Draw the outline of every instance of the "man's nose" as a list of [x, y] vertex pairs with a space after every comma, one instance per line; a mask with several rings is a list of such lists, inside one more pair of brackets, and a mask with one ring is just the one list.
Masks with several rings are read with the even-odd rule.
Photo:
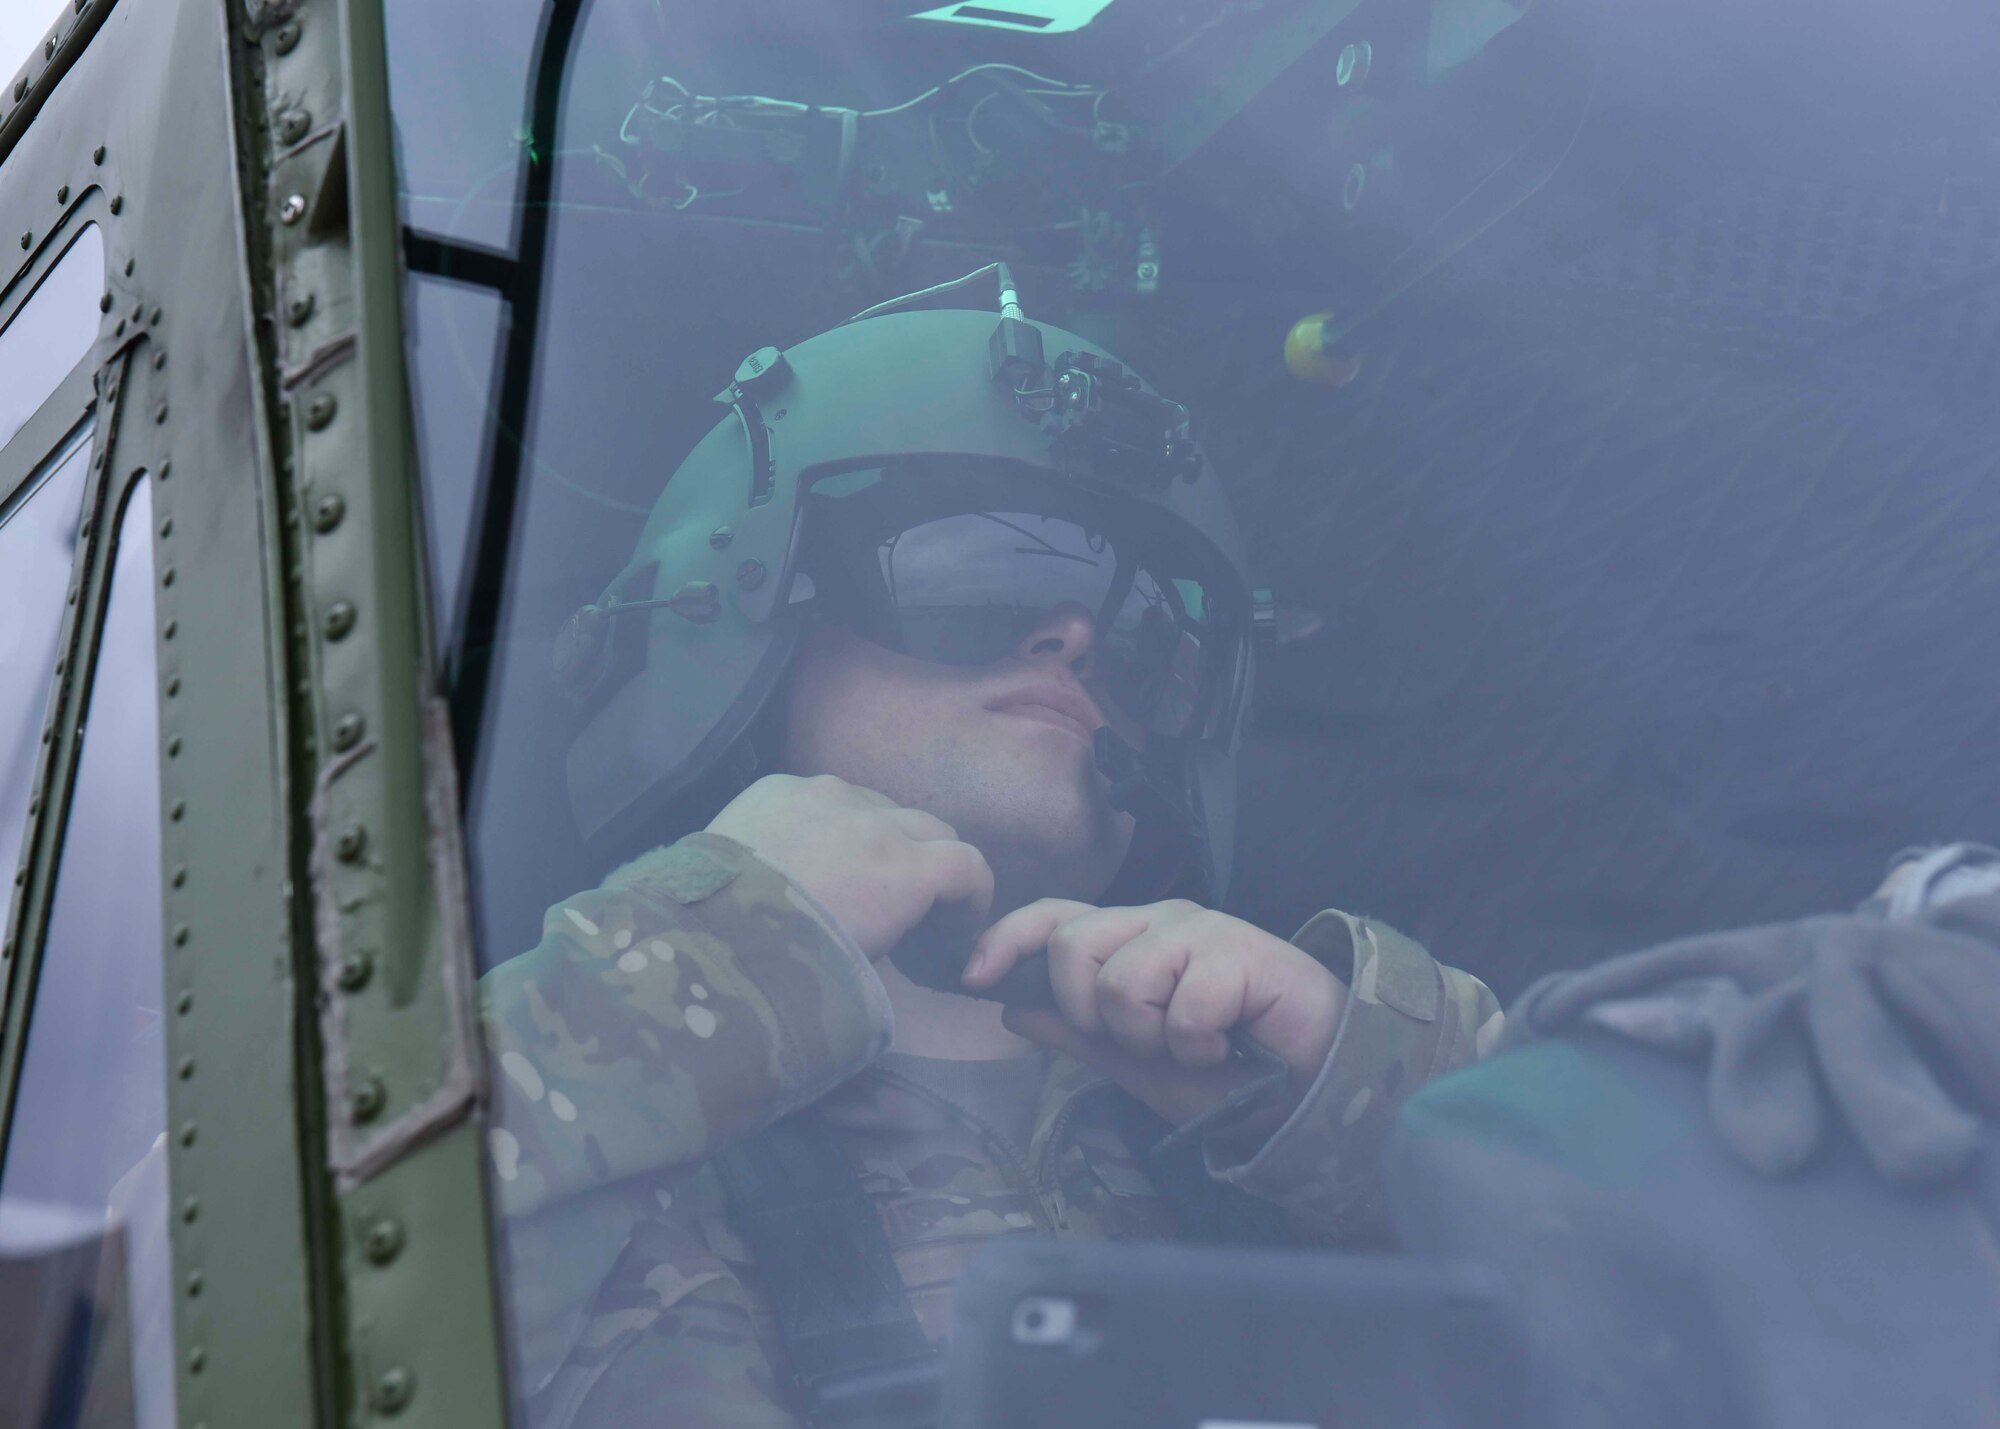
[[1022, 659], [1038, 662], [1059, 662], [1070, 666], [1079, 677], [1086, 677], [1091, 672], [1097, 630], [1093, 613], [1080, 603], [1071, 602], [1051, 608], [1020, 642], [1014, 653]]

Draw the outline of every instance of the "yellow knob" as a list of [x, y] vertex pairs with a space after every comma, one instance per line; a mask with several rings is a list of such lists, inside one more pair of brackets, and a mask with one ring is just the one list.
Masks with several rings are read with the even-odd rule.
[[1284, 361], [1288, 370], [1301, 381], [1338, 389], [1352, 381], [1361, 369], [1361, 358], [1330, 351], [1329, 341], [1333, 334], [1333, 313], [1320, 313], [1301, 318], [1288, 332], [1284, 345]]

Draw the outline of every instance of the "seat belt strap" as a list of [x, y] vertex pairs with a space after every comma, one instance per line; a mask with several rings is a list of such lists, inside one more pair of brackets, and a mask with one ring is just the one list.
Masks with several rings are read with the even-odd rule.
[[808, 1423], [820, 1429], [932, 1429], [938, 1420], [939, 1357], [917, 1321], [878, 1214], [843, 1155], [830, 1128], [808, 1113], [798, 1113], [719, 1153], [713, 1161], [730, 1203], [730, 1221], [754, 1256], [775, 1317], [790, 1375]]

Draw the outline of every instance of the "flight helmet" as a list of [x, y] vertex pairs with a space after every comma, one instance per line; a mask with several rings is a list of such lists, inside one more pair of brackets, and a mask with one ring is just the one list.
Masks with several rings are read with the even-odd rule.
[[[1251, 684], [1253, 637], [1273, 625], [1268, 596], [1249, 586], [1238, 529], [1187, 411], [1088, 339], [1023, 315], [1004, 264], [892, 301], [783, 351], [767, 347], [745, 359], [716, 401], [729, 409], [668, 480], [624, 569], [564, 627], [554, 650], [554, 674], [582, 714], [566, 766], [572, 814], [586, 839], [631, 822], [720, 770], [755, 776], [752, 730], [773, 700], [804, 630], [824, 619], [919, 658], [973, 666], [1005, 658], [1055, 605], [1076, 600], [1097, 614], [1095, 690], [1144, 733], [1136, 742], [1099, 730], [1096, 753], [1114, 804], [1138, 818], [1133, 854], [1120, 881], [1128, 898], [1178, 892], [1217, 901], [1226, 887], [1234, 820], [1233, 764]], [[999, 284], [999, 311], [907, 306], [990, 276]]]

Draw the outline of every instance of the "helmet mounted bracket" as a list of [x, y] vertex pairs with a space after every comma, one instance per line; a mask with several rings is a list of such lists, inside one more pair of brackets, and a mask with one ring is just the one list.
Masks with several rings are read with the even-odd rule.
[[748, 355], [738, 367], [729, 386], [715, 396], [714, 401], [731, 407], [741, 426], [750, 456], [751, 482], [747, 505], [753, 508], [769, 502], [776, 488], [777, 468], [769, 427], [764, 423], [757, 398], [780, 387], [789, 376], [789, 365], [780, 349], [769, 345]]
[[1066, 459], [1081, 458], [1093, 475], [1139, 482], [1160, 490], [1176, 478], [1192, 483], [1202, 468], [1190, 411], [1184, 404], [1150, 393], [1137, 376], [1110, 358], [1079, 350], [1064, 351], [1052, 365], [1046, 363], [1041, 329], [1025, 319], [1009, 268], [998, 263], [1001, 317], [988, 342], [991, 380], [1010, 395], [1025, 418], [1055, 427], [1057, 452]]

